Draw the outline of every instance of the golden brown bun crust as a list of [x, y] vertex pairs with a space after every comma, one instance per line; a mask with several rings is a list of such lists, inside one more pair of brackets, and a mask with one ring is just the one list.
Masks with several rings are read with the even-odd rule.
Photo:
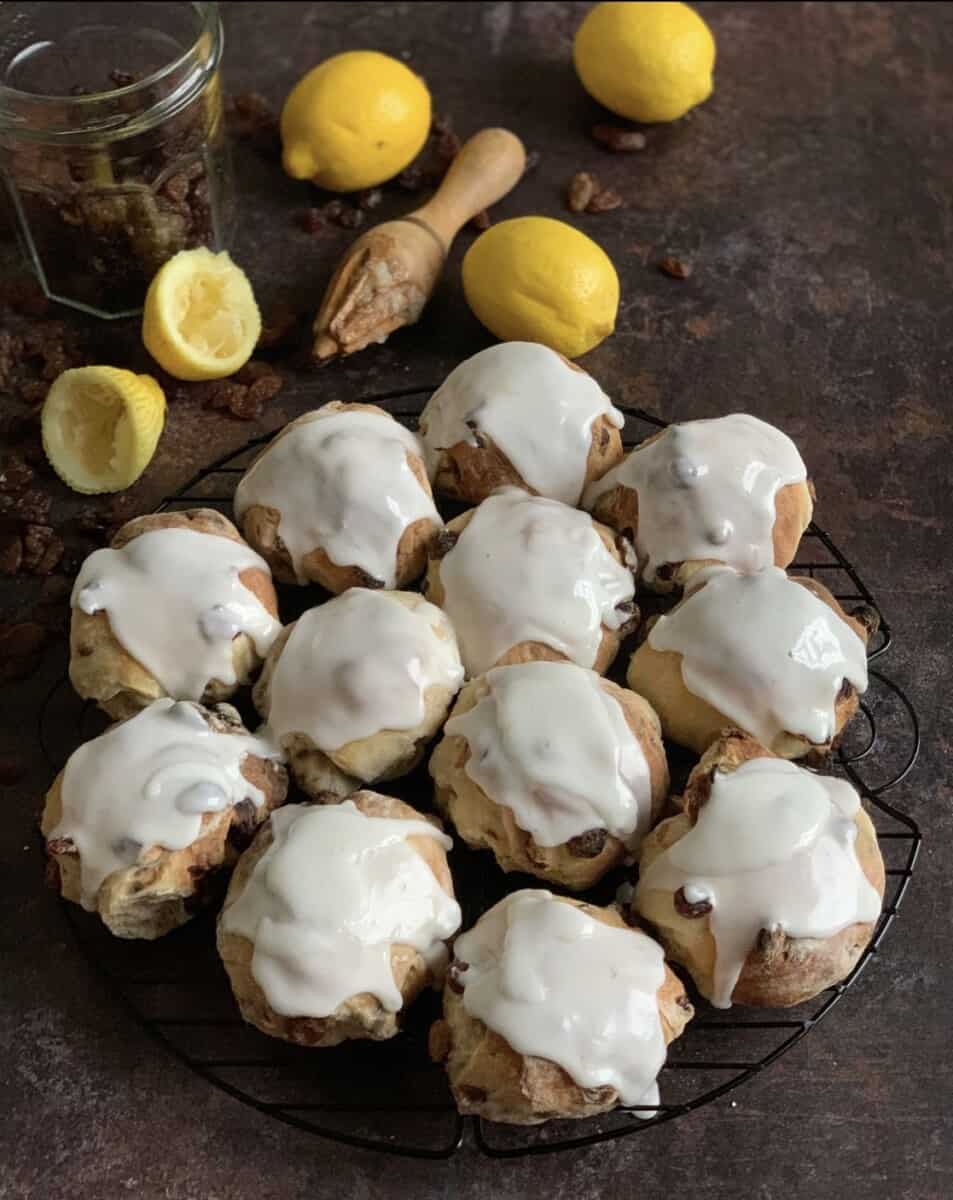
[[[430, 1055], [437, 1061], [445, 1062], [449, 1083], [460, 1113], [479, 1115], [494, 1121], [527, 1125], [559, 1118], [585, 1118], [610, 1110], [619, 1104], [619, 1095], [611, 1086], [581, 1088], [562, 1067], [547, 1059], [519, 1054], [507, 1041], [466, 1010], [462, 996], [452, 988], [449, 975], [444, 990], [444, 1018], [433, 1025], [430, 1034]], [[681, 981], [666, 965], [664, 982], [657, 993], [660, 1020], [666, 1045], [679, 1036], [694, 1013]], [[601, 908], [567, 897], [556, 897], [560, 902], [573, 905], [603, 923], [619, 928], [629, 928], [615, 907]]]
[[[241, 517], [242, 530], [249, 543], [269, 564], [276, 579], [287, 584], [299, 584], [290, 555], [279, 534], [280, 512], [271, 506], [253, 505]], [[322, 547], [316, 547], [301, 559], [301, 571], [306, 582], [315, 582], [334, 594], [339, 594], [354, 586], [383, 587], [384, 581], [374, 579], [358, 566], [334, 563]], [[402, 587], [419, 578], [425, 568], [429, 542], [439, 527], [429, 518], [420, 518], [405, 529], [398, 543], [396, 555], [396, 587]], [[389, 422], [394, 420], [385, 410], [374, 405], [333, 401], [323, 406], [317, 412], [373, 412]], [[406, 456], [408, 465], [427, 496], [433, 495], [424, 462], [418, 455], [408, 451]], [[293, 428], [316, 419], [315, 413], [307, 413], [288, 424], [256, 458], [260, 458]], [[368, 480], [369, 489], [374, 486], [374, 480]]]
[[[782, 486], [775, 495], [775, 520], [772, 531], [774, 564], [785, 569], [794, 560], [803, 534], [812, 519], [815, 495], [813, 481], [807, 480]], [[638, 491], [620, 483], [599, 497], [592, 509], [592, 515], [635, 545], [638, 531], [639, 510]], [[717, 564], [720, 560], [712, 558], [659, 564], [655, 580], [646, 580], [645, 585], [658, 592], [668, 592], [683, 588], [689, 577], [702, 567]], [[662, 429], [629, 453], [635, 454], [665, 433]]]
[[[769, 1007], [785, 1007], [802, 1003], [848, 976], [873, 934], [874, 923], [856, 923], [827, 939], [793, 938], [781, 931], [763, 930], [746, 960], [732, 995], [733, 1003]], [[644, 869], [688, 832], [709, 795], [714, 771], [729, 773], [750, 759], [777, 757], [746, 734], [728, 730], [707, 751], [692, 773], [681, 801], [683, 812], [660, 823], [643, 843], [639, 866]], [[656, 931], [670, 958], [687, 968], [702, 995], [711, 999], [716, 952], [709, 916], [683, 917], [675, 908], [671, 892], [655, 890], [639, 896], [638, 915]], [[857, 826], [856, 853], [865, 876], [882, 898], [885, 884], [884, 866], [873, 825], [861, 806], [854, 818]]]
[[[659, 651], [652, 648], [646, 637], [632, 655], [626, 676], [628, 686], [649, 700], [659, 716], [665, 736], [701, 755], [723, 730], [735, 727], [736, 722], [687, 689], [682, 676], [680, 654], [674, 651]], [[781, 732], [768, 748], [781, 757], [795, 759], [812, 753], [823, 757], [836, 744], [845, 726], [857, 711], [859, 698], [854, 688], [846, 683], [835, 703], [835, 734], [826, 743], [812, 743], [803, 735]], [[792, 576], [790, 580], [807, 588], [855, 631], [866, 645], [870, 635], [870, 627], [855, 616], [846, 613], [827, 589], [814, 579]]]
[[[108, 875], [96, 896], [96, 911], [114, 936], [154, 940], [182, 924], [220, 895], [215, 885], [236, 862], [239, 854], [249, 844], [256, 828], [286, 799], [288, 774], [278, 762], [248, 754], [241, 764], [241, 774], [265, 799], [258, 807], [251, 796], [220, 812], [203, 814], [199, 838], [183, 850], [168, 850], [159, 846], [143, 847], [136, 864]], [[69, 838], [47, 841], [48, 877], [66, 899], [81, 903], [80, 860]], [[237, 711], [227, 704], [212, 710], [200, 710], [208, 725], [217, 732], [247, 735]], [[47, 793], [41, 821], [41, 832], [47, 839], [62, 817], [62, 770]]]
[[[445, 594], [440, 577], [440, 562], [473, 518], [477, 509], [470, 509], [448, 523], [444, 532], [435, 539], [432, 545], [424, 585], [424, 593], [428, 600], [440, 607], [444, 607]], [[638, 621], [638, 609], [633, 602], [624, 624], [615, 631], [603, 625], [601, 642], [592, 669], [604, 675], [611, 666], [622, 642]], [[547, 645], [533, 640], [515, 644], [491, 666], [501, 666], [533, 661], [568, 661], [566, 655]], [[592, 525], [608, 551], [618, 563], [624, 561], [612, 532], [594, 520]]]
[[[398, 1033], [403, 1014], [423, 988], [432, 982], [432, 973], [421, 953], [409, 945], [392, 945], [391, 962], [395, 982], [403, 997], [403, 1009], [392, 1014], [371, 994], [363, 993], [350, 997], [328, 1017], [291, 1017], [276, 1013], [250, 970], [255, 945], [242, 935], [225, 931], [219, 917], [217, 932], [217, 945], [243, 1018], [266, 1034], [309, 1047], [333, 1046], [350, 1039], [385, 1040]], [[359, 791], [348, 797], [364, 815], [394, 819], [426, 821], [440, 827], [435, 818], [425, 816], [400, 800], [369, 791]], [[225, 903], [226, 907], [242, 893], [257, 863], [273, 841], [270, 822], [265, 824], [239, 862], [231, 881]], [[406, 840], [428, 865], [446, 894], [454, 897], [453, 885], [444, 850], [435, 839], [427, 837], [411, 837]]]
[[[362, 784], [394, 779], [410, 772], [421, 759], [427, 745], [443, 723], [456, 694], [450, 687], [434, 684], [424, 694], [424, 718], [418, 725], [408, 730], [381, 730], [367, 737], [353, 741], [331, 752], [320, 751], [303, 732], [286, 735], [281, 741], [292, 776], [300, 788], [312, 798], [319, 798], [328, 791], [342, 798]], [[269, 719], [271, 706], [271, 684], [278, 661], [295, 626], [294, 622], [284, 628], [271, 647], [260, 677], [253, 690], [253, 702], [265, 722]], [[418, 609], [423, 602], [423, 596], [408, 592], [387, 592], [411, 611]]]
[[[459, 442], [441, 451], [434, 479], [434, 490], [439, 494], [464, 503], [478, 504], [501, 486], [516, 486], [535, 494], [503, 452], [486, 433], [478, 433], [479, 445]], [[620, 433], [606, 415], [600, 415], [593, 423], [584, 479], [583, 488], [603, 475], [621, 460], [623, 451]]]
[[[628, 852], [623, 842], [603, 829], [594, 829], [558, 846], [539, 847], [530, 833], [517, 826], [512, 809], [488, 796], [465, 771], [471, 750], [465, 736], [445, 734], [430, 759], [430, 772], [434, 780], [436, 804], [440, 812], [450, 819], [462, 839], [472, 848], [491, 850], [503, 871], [522, 871], [575, 891], [585, 890], [622, 862]], [[648, 703], [634, 693], [603, 679], [600, 687], [618, 702], [629, 727], [642, 749], [649, 767], [652, 792], [652, 823], [657, 819], [668, 793], [669, 774], [657, 716]], [[457, 717], [469, 711], [491, 690], [484, 675], [465, 685], [450, 716]]]
[[[74, 606], [71, 614], [69, 675], [74, 688], [84, 699], [92, 699], [116, 721], [132, 716], [153, 701], [168, 694], [153, 674], [127, 652], [113, 633], [108, 614], [104, 611], [89, 615]], [[245, 543], [236, 527], [220, 513], [211, 509], [192, 509], [187, 511], [155, 513], [135, 518], [121, 527], [112, 540], [111, 548], [121, 549], [139, 535], [164, 529], [185, 528], [199, 533], [222, 537], [241, 545]], [[232, 654], [236, 676], [234, 685], [212, 679], [203, 693], [202, 704], [211, 705], [227, 700], [243, 685], [249, 682], [261, 663], [252, 638], [243, 632], [232, 641]], [[261, 568], [247, 568], [238, 577], [272, 616], [278, 619], [277, 598], [269, 574]]]

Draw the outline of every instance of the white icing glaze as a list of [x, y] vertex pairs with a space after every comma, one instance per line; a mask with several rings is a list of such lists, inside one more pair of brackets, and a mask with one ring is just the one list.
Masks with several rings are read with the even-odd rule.
[[731, 773], [714, 772], [710, 796], [699, 812], [697, 824], [648, 866], [639, 882], [635, 899], [656, 888], [674, 893], [681, 887], [688, 903], [710, 902], [709, 927], [716, 944], [712, 1004], [727, 1009], [747, 955], [755, 946], [760, 929], [781, 930], [792, 938], [828, 938], [857, 922], [873, 922], [880, 913], [881, 899], [862, 871], [856, 852], [858, 796], [845, 780], [816, 775], [785, 760], [760, 758], [747, 761]]
[[523, 890], [505, 897], [455, 942], [455, 958], [469, 965], [455, 976], [464, 989], [462, 999], [466, 1011], [504, 1038], [518, 1053], [544, 1058], [559, 1064], [581, 1088], [612, 1086], [626, 1105], [658, 1105], [657, 1075], [667, 1056], [656, 995], [665, 980], [663, 950], [643, 932], [605, 925], [574, 906], [561, 902], [545, 890]]
[[696, 574], [683, 601], [654, 625], [647, 640], [652, 649], [681, 653], [681, 671], [686, 688], [769, 747], [781, 731], [803, 736], [817, 745], [828, 741], [835, 734], [835, 701], [845, 677], [862, 694], [867, 688], [866, 649], [856, 632], [808, 589], [788, 578], [781, 568], [770, 567], [757, 574], [743, 575], [726, 568], [708, 568]]
[[326, 1017], [348, 998], [364, 993], [373, 994], [388, 1011], [397, 1012], [404, 1004], [390, 965], [393, 945], [412, 946], [438, 971], [446, 960], [444, 941], [460, 926], [460, 908], [442, 888], [428, 864], [407, 841], [407, 837], [427, 837], [449, 850], [452, 841], [428, 822], [364, 816], [351, 801], [329, 806], [287, 805], [270, 816], [273, 842], [257, 862], [242, 892], [224, 908], [221, 918], [223, 930], [244, 936], [255, 944], [250, 968], [273, 1010], [287, 1016]]
[[84, 562], [73, 587], [71, 604], [88, 615], [106, 611], [112, 632], [125, 650], [152, 674], [172, 698], [199, 700], [211, 679], [234, 685], [236, 681], [231, 642], [241, 632], [249, 635], [263, 658], [282, 626], [238, 577], [243, 570], [258, 569], [271, 578], [267, 563], [248, 546], [225, 537], [184, 528], [167, 528], [139, 534], [120, 549], [104, 548], [93, 552]]
[[134, 865], [142, 849], [157, 846], [170, 850], [183, 850], [200, 836], [203, 814], [219, 812], [247, 798], [260, 806], [263, 794], [241, 775], [241, 764], [248, 753], [263, 758], [276, 757], [273, 749], [259, 738], [243, 733], [227, 733], [211, 730], [200, 710], [190, 703], [165, 698], [157, 700], [135, 716], [79, 747], [68, 760], [62, 779], [62, 816], [47, 838], [71, 838], [79, 854], [83, 907], [94, 909], [98, 891], [109, 874]]
[[525, 641], [538, 641], [555, 649], [583, 667], [593, 667], [605, 627], [616, 630], [626, 620], [616, 607], [634, 597], [633, 575], [609, 553], [587, 514], [515, 488], [503, 488], [481, 503], [452, 549], [442, 559], [439, 566], [445, 608], [457, 632], [464, 664], [470, 676], [489, 670], [510, 648]]
[[600, 497], [619, 484], [638, 492], [637, 552], [646, 578], [652, 582], [661, 564], [714, 559], [746, 571], [757, 571], [774, 562], [772, 533], [775, 519], [775, 496], [780, 487], [806, 480], [806, 468], [793, 442], [782, 431], [751, 415], [738, 413], [715, 419], [694, 421], [668, 427], [656, 440], [635, 449], [624, 460], [586, 490], [585, 506], [591, 509]]
[[270, 683], [269, 729], [277, 740], [293, 733], [305, 733], [319, 750], [330, 751], [383, 730], [411, 730], [424, 719], [426, 689], [437, 684], [456, 692], [464, 677], [453, 629], [442, 610], [416, 596], [411, 609], [390, 593], [355, 587], [321, 606], [308, 610], [299, 618], [281, 652]]
[[506, 342], [485, 349], [457, 366], [429, 401], [419, 421], [431, 479], [435, 478], [441, 451], [462, 442], [478, 445], [474, 431], [488, 436], [534, 492], [573, 505], [578, 504], [585, 479], [593, 423], [602, 415], [620, 429], [625, 419], [591, 376], [573, 367], [552, 349], [535, 343]]
[[603, 827], [634, 850], [651, 821], [651, 778], [645, 755], [616, 699], [604, 690], [596, 673], [569, 663], [535, 662], [492, 669], [486, 677], [490, 690], [470, 711], [447, 722], [446, 734], [465, 737], [471, 751], [464, 770], [491, 799], [510, 808], [519, 827], [529, 832], [539, 846], [557, 846], [590, 829]]
[[398, 544], [407, 527], [425, 517], [438, 527], [443, 525], [430, 495], [421, 485], [407, 461], [408, 452], [424, 458], [419, 438], [390, 417], [371, 411], [336, 411], [323, 408], [296, 420], [283, 431], [241, 478], [234, 497], [235, 512], [240, 519], [251, 506], [266, 506], [280, 513], [279, 533], [301, 583], [306, 582], [301, 566], [302, 558], [320, 547], [335, 565], [358, 567], [387, 587], [395, 586]]

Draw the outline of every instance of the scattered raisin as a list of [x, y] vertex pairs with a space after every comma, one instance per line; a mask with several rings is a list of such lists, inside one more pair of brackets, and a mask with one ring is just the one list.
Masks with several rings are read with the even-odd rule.
[[222, 380], [210, 385], [204, 404], [205, 408], [227, 411], [234, 417], [244, 420], [255, 420], [260, 414], [260, 403], [257, 398], [251, 397], [251, 388], [245, 385], [226, 380]]
[[622, 197], [615, 191], [611, 189], [602, 189], [592, 196], [586, 206], [585, 211], [594, 214], [613, 210], [622, 206], [623, 202]]
[[365, 212], [358, 208], [348, 208], [343, 210], [337, 218], [337, 224], [344, 228], [351, 229], [359, 228], [364, 222], [366, 218]]
[[47, 524], [52, 502], [51, 495], [34, 488], [17, 498], [15, 505], [15, 512], [25, 522], [33, 524]]
[[267, 376], [273, 376], [277, 373], [271, 364], [255, 359], [250, 359], [232, 376], [232, 381], [248, 386]]
[[112, 524], [104, 513], [91, 507], [82, 509], [76, 519], [76, 529], [82, 534], [101, 544], [108, 542], [114, 530]]
[[379, 206], [383, 198], [383, 194], [380, 188], [375, 187], [366, 190], [360, 193], [357, 198], [358, 205], [362, 210], [367, 211], [373, 210]]
[[589, 172], [577, 172], [570, 181], [568, 191], [568, 206], [571, 212], [579, 213], [586, 210], [599, 188], [598, 180]]
[[20, 535], [15, 530], [0, 534], [0, 574], [15, 575], [20, 570], [23, 554], [23, 545]]
[[249, 402], [260, 406], [274, 398], [280, 391], [285, 383], [283, 377], [276, 373], [263, 376], [250, 385], [248, 398]]
[[639, 151], [645, 148], [647, 141], [645, 135], [640, 132], [605, 123], [593, 125], [591, 132], [594, 139], [615, 153], [622, 153]]
[[0, 494], [15, 495], [25, 491], [32, 481], [34, 473], [31, 467], [21, 458], [14, 455], [9, 455], [0, 470]]
[[27, 524], [23, 534], [23, 569], [37, 575], [50, 575], [62, 558], [64, 550], [64, 542], [54, 534], [52, 527], [41, 524]]
[[453, 131], [453, 122], [452, 117], [448, 114], [437, 114], [432, 117], [431, 133], [439, 136]]
[[438, 136], [436, 150], [439, 157], [448, 163], [456, 157], [461, 148], [461, 141], [458, 135], [451, 130], [446, 130]]
[[400, 172], [397, 178], [397, 182], [398, 186], [405, 190], [413, 192], [421, 190], [425, 185], [424, 177], [422, 168], [417, 165], [411, 165]]
[[663, 273], [674, 279], [684, 280], [690, 277], [692, 273], [692, 267], [690, 263], [673, 256], [665, 256], [658, 264], [658, 269]]
[[319, 209], [313, 208], [309, 208], [298, 212], [294, 214], [294, 223], [304, 232], [310, 234], [314, 234], [321, 230], [324, 226], [325, 222]]

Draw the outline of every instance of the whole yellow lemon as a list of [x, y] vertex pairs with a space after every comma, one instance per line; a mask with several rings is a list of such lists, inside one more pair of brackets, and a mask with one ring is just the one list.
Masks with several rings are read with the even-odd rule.
[[462, 274], [466, 299], [477, 318], [500, 339], [539, 342], [571, 358], [589, 351], [613, 331], [619, 302], [619, 280], [611, 260], [597, 244], [569, 224], [545, 217], [533, 216], [509, 219], [491, 227], [475, 241], [463, 259]]
[[708, 98], [712, 91], [716, 43], [704, 19], [685, 4], [674, 2], [598, 3], [583, 20], [574, 40], [574, 64], [583, 86], [599, 102], [617, 114], [638, 122], [652, 123], [673, 121]]
[[374, 186], [395, 176], [417, 156], [428, 136], [431, 120], [431, 98], [425, 83], [400, 61], [376, 51], [350, 51], [333, 56], [306, 74], [290, 92], [280, 118], [284, 168], [293, 178], [308, 179], [328, 190], [347, 192]]

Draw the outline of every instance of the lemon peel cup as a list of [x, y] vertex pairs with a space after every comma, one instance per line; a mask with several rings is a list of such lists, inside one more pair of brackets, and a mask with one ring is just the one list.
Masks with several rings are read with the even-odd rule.
[[142, 339], [151, 356], [173, 377], [186, 381], [200, 381], [224, 378], [238, 371], [251, 357], [261, 332], [261, 318], [249, 280], [226, 252], [215, 253], [203, 247], [180, 252], [166, 262], [153, 279], [146, 296], [142, 327]]
[[152, 377], [109, 366], [88, 366], [66, 370], [55, 380], [45, 400], [40, 421], [45, 453], [57, 475], [73, 490], [85, 494], [116, 492], [127, 488], [137, 480], [151, 461], [164, 426], [166, 405], [163, 390]]

